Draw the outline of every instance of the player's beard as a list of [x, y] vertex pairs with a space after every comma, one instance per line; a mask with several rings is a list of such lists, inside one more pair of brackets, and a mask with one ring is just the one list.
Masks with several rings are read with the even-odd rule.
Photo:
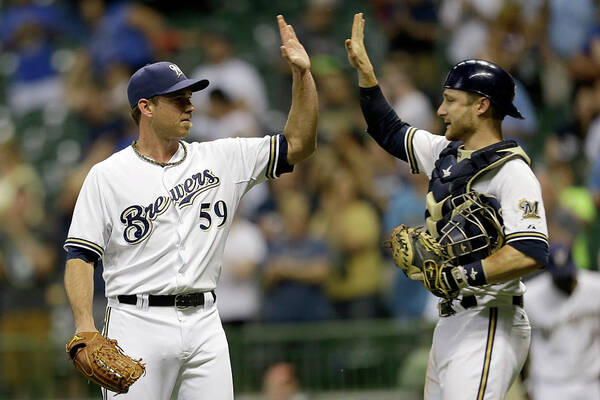
[[446, 139], [452, 141], [464, 141], [476, 131], [474, 121], [466, 114], [461, 117], [450, 121], [450, 124], [446, 125], [445, 136]]

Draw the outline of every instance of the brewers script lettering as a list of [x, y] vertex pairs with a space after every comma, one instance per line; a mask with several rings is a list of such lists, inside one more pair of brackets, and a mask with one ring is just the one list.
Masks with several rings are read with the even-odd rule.
[[125, 226], [123, 236], [126, 242], [133, 245], [138, 244], [146, 239], [152, 233], [153, 227], [153, 221], [167, 210], [172, 203], [181, 209], [191, 205], [199, 194], [220, 184], [220, 179], [212, 172], [207, 169], [192, 176], [169, 190], [169, 196], [160, 196], [152, 203], [145, 207], [138, 205], [132, 205], [128, 207], [121, 213], [120, 220]]

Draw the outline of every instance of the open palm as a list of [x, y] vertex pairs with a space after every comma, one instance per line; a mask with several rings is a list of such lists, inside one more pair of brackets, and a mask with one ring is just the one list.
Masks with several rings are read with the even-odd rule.
[[277, 17], [282, 44], [280, 48], [283, 56], [293, 69], [305, 70], [310, 68], [310, 59], [304, 48], [298, 39], [292, 26], [287, 24], [282, 15], [278, 15]]
[[361, 12], [354, 15], [352, 30], [352, 34], [351, 39], [346, 39], [345, 44], [349, 62], [355, 68], [364, 70], [365, 69], [372, 69], [372, 67], [364, 45], [364, 29], [365, 21]]

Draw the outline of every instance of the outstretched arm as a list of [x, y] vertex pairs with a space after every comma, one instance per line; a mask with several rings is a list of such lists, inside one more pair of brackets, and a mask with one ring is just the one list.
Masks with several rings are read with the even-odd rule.
[[349, 61], [352, 67], [356, 68], [358, 75], [358, 83], [361, 88], [367, 88], [375, 86], [378, 84], [377, 80], [375, 76], [373, 67], [370, 61], [364, 45], [364, 29], [365, 21], [363, 17], [363, 13], [356, 13], [354, 17], [352, 28], [352, 34], [351, 39], [346, 39], [345, 44]]
[[362, 112], [368, 127], [367, 132], [381, 147], [394, 156], [408, 162], [408, 159], [404, 144], [406, 132], [411, 127], [399, 118], [386, 99], [380, 89], [364, 45], [364, 29], [365, 21], [361, 12], [354, 15], [351, 39], [346, 39], [345, 44], [349, 62], [357, 71], [360, 90], [360, 103]]
[[286, 125], [283, 132], [288, 142], [288, 148], [287, 159], [289, 164], [293, 165], [309, 157], [316, 150], [318, 106], [318, 101], [315, 83], [310, 70], [310, 59], [304, 48], [298, 39], [292, 26], [287, 24], [282, 16], [278, 14], [277, 18], [282, 42], [281, 51], [283, 56], [291, 67], [293, 80], [292, 87], [292, 102]]

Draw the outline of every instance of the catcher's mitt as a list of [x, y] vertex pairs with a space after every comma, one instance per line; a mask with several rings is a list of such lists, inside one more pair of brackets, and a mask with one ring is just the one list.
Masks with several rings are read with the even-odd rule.
[[76, 369], [89, 380], [111, 391], [118, 393], [126, 393], [131, 385], [145, 372], [145, 366], [141, 363], [141, 359], [136, 360], [123, 353], [116, 340], [108, 339], [97, 332], [82, 332], [74, 335], [66, 344], [66, 351], [73, 362]]
[[393, 230], [389, 244], [392, 249], [394, 261], [410, 279], [422, 281], [426, 289], [438, 297], [447, 298], [453, 298], [457, 297], [461, 288], [467, 286], [461, 267], [457, 267], [449, 263], [449, 258], [444, 249], [431, 235], [419, 229], [400, 225]]

